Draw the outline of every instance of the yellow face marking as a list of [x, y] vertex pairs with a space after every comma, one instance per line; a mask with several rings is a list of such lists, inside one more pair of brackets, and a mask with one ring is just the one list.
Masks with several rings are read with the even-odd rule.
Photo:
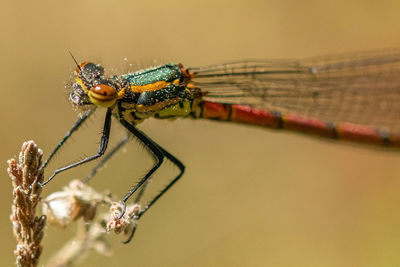
[[129, 88], [131, 88], [132, 92], [137, 93], [141, 93], [147, 91], [156, 91], [164, 88], [170, 85], [171, 85], [171, 83], [164, 81], [159, 81], [151, 84], [141, 85], [142, 86], [134, 85], [133, 85]]
[[118, 92], [118, 97], [116, 98], [121, 99], [122, 99], [125, 93], [125, 88], [124, 88]]
[[82, 80], [81, 78], [77, 78], [75, 79], [77, 83], [81, 86], [83, 90], [87, 93], [89, 90], [85, 85]]
[[179, 79], [175, 79], [173, 82], [174, 85], [179, 85], [180, 84]]

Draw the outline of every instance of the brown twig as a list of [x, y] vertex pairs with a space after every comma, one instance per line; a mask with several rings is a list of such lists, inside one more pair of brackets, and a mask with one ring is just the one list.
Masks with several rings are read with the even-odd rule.
[[13, 198], [12, 213], [10, 217], [13, 225], [13, 232], [17, 242], [17, 246], [14, 252], [17, 266], [37, 266], [42, 250], [41, 242], [44, 234], [43, 232], [46, 222], [46, 216], [35, 216], [37, 205], [39, 202], [42, 189], [39, 184], [43, 179], [43, 171], [39, 171], [41, 163], [42, 152], [33, 141], [28, 141], [23, 143], [18, 162], [14, 159], [8, 160], [8, 173], [11, 178], [13, 186]]

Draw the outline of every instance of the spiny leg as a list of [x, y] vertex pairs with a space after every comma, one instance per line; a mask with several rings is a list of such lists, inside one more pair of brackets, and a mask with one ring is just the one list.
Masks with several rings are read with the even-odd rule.
[[[132, 230], [130, 235], [127, 240], [122, 243], [126, 244], [129, 243], [132, 239], [136, 231], [138, 225], [138, 221], [144, 213], [152, 207], [158, 199], [170, 189], [182, 176], [185, 170], [185, 167], [183, 163], [163, 148], [159, 145], [157, 144], [158, 148], [161, 150], [165, 157], [166, 157], [178, 167], [180, 171], [180, 173], [161, 190], [140, 212], [136, 217], [134, 222], [134, 226]], [[147, 184], [148, 183], [144, 184], [140, 191], [138, 196], [135, 200], [135, 204], [139, 202], [142, 195]]]
[[65, 143], [78, 128], [85, 122], [87, 118], [89, 118], [92, 113], [93, 115], [93, 113], [95, 109], [91, 109], [87, 111], [74, 123], [74, 124], [72, 127], [66, 134], [63, 138], [58, 144], [47, 159], [43, 164], [40, 169], [44, 169], [56, 154], [58, 151]]
[[121, 139], [117, 144], [109, 153], [105, 155], [99, 163], [91, 172], [88, 176], [82, 179], [83, 184], [84, 183], [86, 183], [94, 176], [95, 176], [98, 171], [113, 155], [117, 152], [128, 142], [130, 138], [129, 133], [125, 138]]
[[140, 181], [124, 196], [122, 200], [123, 208], [120, 215], [119, 219], [121, 219], [125, 212], [126, 208], [126, 203], [129, 198], [138, 190], [161, 165], [164, 159], [164, 155], [156, 143], [139, 130], [124, 119], [123, 119], [121, 115], [120, 120], [121, 124], [136, 137], [151, 151], [153, 155], [156, 159], [156, 163], [154, 165]]
[[144, 194], [149, 183], [149, 181], [147, 181], [140, 189], [135, 198], [134, 203], [139, 203]]
[[93, 160], [98, 158], [103, 155], [107, 148], [108, 143], [110, 134], [112, 109], [108, 108], [107, 111], [104, 124], [102, 136], [100, 142], [100, 143], [97, 154], [91, 156], [79, 161], [55, 170], [52, 176], [42, 183], [41, 182], [41, 186], [45, 185], [49, 182], [59, 173], [69, 169], [75, 167]]
[[153, 206], [156, 201], [164, 194], [180, 179], [183, 174], [185, 170], [185, 165], [179, 160], [174, 156], [167, 151], [165, 149], [158, 145], [158, 147], [163, 153], [165, 157], [166, 157], [178, 167], [180, 171], [178, 175], [165, 186], [144, 208], [140, 213], [139, 216], [140, 217], [152, 206]]

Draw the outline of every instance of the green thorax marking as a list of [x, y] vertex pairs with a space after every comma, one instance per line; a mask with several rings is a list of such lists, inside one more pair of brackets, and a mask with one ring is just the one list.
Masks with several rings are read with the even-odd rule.
[[126, 74], [121, 76], [122, 80], [126, 81], [131, 85], [135, 85], [139, 86], [144, 85], [151, 84], [158, 81], [163, 81], [170, 82], [181, 77], [181, 72], [180, 67], [173, 63], [170, 63], [165, 65], [154, 68], [145, 69], [134, 73]]
[[[128, 90], [125, 98], [121, 99], [120, 104], [120, 111], [124, 119], [132, 123], [137, 124], [150, 117], [161, 119], [184, 117], [190, 115], [192, 111], [192, 103], [194, 96], [191, 91], [186, 86], [186, 82], [182, 80], [182, 75], [181, 67], [173, 63], [170, 63], [165, 65], [153, 68], [143, 70], [133, 73], [122, 75], [120, 79], [124, 85]], [[150, 87], [160, 82], [166, 82], [165, 86], [152, 90]], [[135, 87], [147, 88], [144, 91], [129, 89]]]

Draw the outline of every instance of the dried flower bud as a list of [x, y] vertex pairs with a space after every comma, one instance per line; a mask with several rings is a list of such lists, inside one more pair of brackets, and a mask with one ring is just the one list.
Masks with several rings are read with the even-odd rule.
[[55, 226], [64, 227], [68, 225], [77, 218], [80, 213], [80, 208], [78, 200], [74, 196], [74, 195], [64, 191], [60, 191], [49, 195], [46, 199], [42, 200], [43, 205], [42, 206], [42, 210], [43, 214], [46, 214], [48, 223]]
[[98, 193], [78, 180], [72, 180], [68, 186], [64, 187], [63, 191], [56, 192], [48, 196], [46, 199], [42, 200], [43, 206], [42, 204], [43, 213], [47, 215], [49, 223], [60, 227], [65, 227], [74, 221], [81, 217], [83, 217], [85, 221], [91, 221], [95, 216], [97, 206], [102, 203], [111, 203], [111, 200], [107, 197]]
[[121, 233], [122, 232], [125, 234], [133, 228], [138, 218], [137, 217], [140, 212], [140, 205], [138, 204], [134, 204], [127, 207], [126, 210], [125, 214], [120, 218], [119, 218], [123, 209], [123, 207], [122, 203], [118, 202], [114, 202], [110, 208], [110, 213], [111, 213], [109, 221], [107, 223], [107, 231], [113, 231], [117, 234]]

